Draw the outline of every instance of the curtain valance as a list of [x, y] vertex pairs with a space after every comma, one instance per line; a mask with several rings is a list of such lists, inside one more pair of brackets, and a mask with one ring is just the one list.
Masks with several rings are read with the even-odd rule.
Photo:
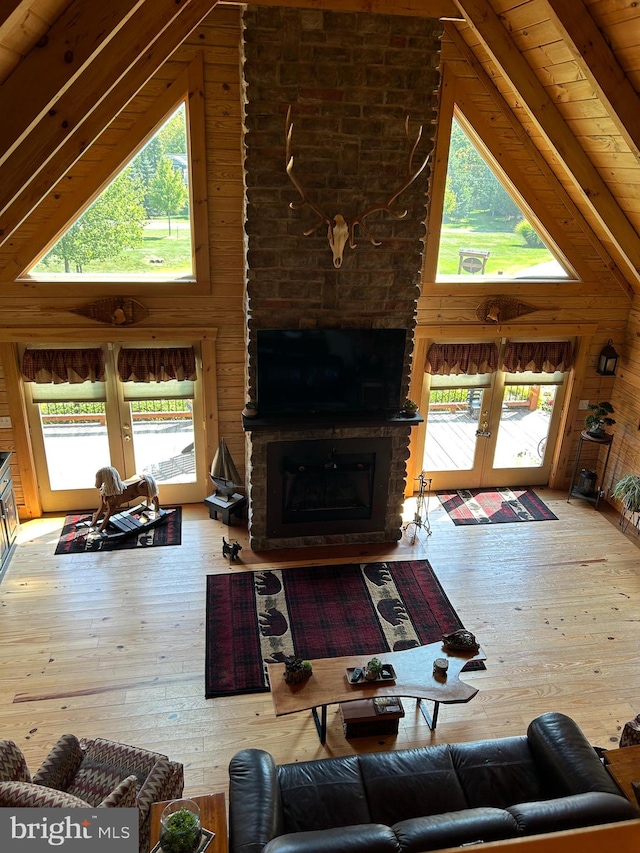
[[83, 349], [64, 349], [26, 349], [23, 355], [22, 364], [22, 374], [25, 381], [40, 384], [59, 384], [63, 383], [78, 384], [86, 382], [105, 382], [105, 364], [104, 353], [101, 348]]
[[172, 380], [183, 381], [188, 380], [193, 381], [197, 378], [195, 354], [192, 347], [176, 347], [172, 348], [121, 348], [118, 355], [118, 372], [120, 379], [124, 382], [167, 382]]
[[519, 373], [527, 371], [548, 373], [563, 372], [569, 369], [572, 365], [573, 347], [571, 341], [550, 341], [546, 342], [534, 341], [516, 342], [508, 341], [505, 350], [503, 362], [503, 370], [512, 373]]
[[426, 359], [425, 372], [435, 375], [443, 375], [462, 374], [473, 375], [491, 373], [496, 372], [498, 359], [498, 350], [495, 343], [470, 343], [438, 344], [434, 343], [429, 348]]

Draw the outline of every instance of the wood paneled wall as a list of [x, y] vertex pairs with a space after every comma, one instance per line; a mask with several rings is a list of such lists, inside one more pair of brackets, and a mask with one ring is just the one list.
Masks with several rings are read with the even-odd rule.
[[[131, 128], [194, 59], [202, 56], [204, 116], [201, 127], [193, 130], [204, 134], [209, 275], [205, 289], [150, 284], [141, 295], [140, 286], [122, 285], [117, 292], [136, 295], [151, 311], [144, 325], [170, 332], [196, 327], [218, 329], [215, 346], [217, 398], [206, 414], [210, 434], [224, 435], [237, 462], [244, 458], [244, 441], [239, 414], [245, 398], [245, 251], [242, 149], [242, 85], [240, 67], [240, 10], [232, 6], [218, 6], [125, 109], [112, 125], [23, 224], [0, 254], [0, 304], [3, 320], [0, 340], [67, 340], [108, 338], [112, 329], [70, 313], [70, 309], [114, 292], [113, 287], [87, 282], [86, 292], [60, 285], [44, 288], [16, 282], [16, 258], [23, 259], [62, 204], [60, 193], [78, 193], [96, 161], [131, 145]], [[560, 323], [592, 326], [584, 364], [568, 402], [570, 418], [563, 433], [558, 486], [571, 464], [583, 418], [576, 401], [611, 399], [616, 407], [617, 437], [612, 453], [611, 477], [638, 465], [638, 386], [640, 382], [639, 328], [640, 319], [637, 302], [631, 307], [629, 285], [616, 265], [614, 248], [596, 238], [596, 222], [579, 197], [498, 71], [462, 24], [455, 24], [443, 45], [443, 58], [450, 74], [442, 89], [442, 104], [463, 101], [479, 133], [490, 126], [495, 149], [504, 151], [511, 179], [530, 202], [532, 212], [581, 276], [576, 282], [506, 284], [500, 289], [484, 284], [437, 285], [433, 266], [425, 269], [417, 313], [418, 324], [445, 328], [457, 324], [477, 324], [475, 309], [485, 296], [503, 292], [534, 304], [539, 310], [526, 318], [539, 335], [554, 334]], [[548, 80], [549, 91], [560, 95], [567, 120], [584, 141], [597, 167], [606, 168], [605, 152], [598, 144], [599, 134], [612, 131], [605, 148], [617, 173], [613, 181], [626, 181], [624, 145], [591, 104], [590, 93], [569, 83], [585, 77], [533, 0], [523, 3], [501, 3], [501, 14], [519, 21], [514, 35], [535, 72]], [[616, 384], [595, 374], [598, 353], [610, 337], [623, 356]], [[18, 409], [17, 388], [0, 381], [0, 412]], [[592, 2], [592, 13], [604, 16], [602, 24], [620, 36], [622, 32], [614, 10]], [[544, 39], [545, 67], [541, 70], [528, 26]], [[0, 431], [0, 447], [13, 450], [19, 444], [9, 430]], [[426, 254], [434, 255], [434, 223], [429, 224]], [[624, 46], [624, 61], [632, 70], [634, 47]], [[16, 467], [16, 478], [23, 514], [29, 515]], [[634, 210], [633, 187], [625, 196], [628, 212]], [[446, 150], [439, 148], [435, 156], [446, 161]]]

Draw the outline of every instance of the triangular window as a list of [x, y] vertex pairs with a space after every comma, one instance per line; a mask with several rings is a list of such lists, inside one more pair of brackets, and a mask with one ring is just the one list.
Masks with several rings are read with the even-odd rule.
[[481, 152], [455, 117], [452, 125], [437, 270], [437, 281], [458, 280], [555, 280], [568, 277], [567, 271], [547, 245], [552, 242], [540, 234], [540, 230], [527, 219], [515, 198], [516, 193], [507, 191], [508, 180], [498, 179], [496, 165], [490, 167]]
[[146, 144], [75, 221], [30, 271], [31, 275], [62, 280], [108, 278], [112, 280], [129, 280], [191, 278], [193, 274], [192, 227], [190, 212], [189, 165], [185, 104], [182, 103]]

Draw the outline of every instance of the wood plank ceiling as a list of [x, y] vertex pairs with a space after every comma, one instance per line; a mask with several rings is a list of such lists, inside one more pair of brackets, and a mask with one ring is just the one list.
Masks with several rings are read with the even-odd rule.
[[[620, 0], [418, 0], [258, 0], [262, 4], [447, 17], [449, 33], [484, 72], [533, 143], [547, 167], [601, 243], [601, 256], [629, 294], [640, 291], [640, 6]], [[0, 245], [6, 242], [63, 175], [216, 4], [213, 0], [116, 0], [104, 5], [90, 0], [4, 0], [0, 25], [0, 114], [11, 119], [0, 124]]]

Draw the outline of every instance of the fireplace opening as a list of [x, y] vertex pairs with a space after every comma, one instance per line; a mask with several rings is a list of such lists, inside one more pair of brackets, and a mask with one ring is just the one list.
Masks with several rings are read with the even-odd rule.
[[267, 486], [268, 492], [267, 525], [270, 536], [324, 535], [338, 533], [378, 530], [384, 528], [391, 456], [391, 438], [366, 439], [306, 440], [290, 442], [271, 442], [267, 449]]
[[286, 455], [283, 460], [283, 522], [289, 522], [330, 519], [337, 515], [344, 518], [368, 518], [371, 514], [376, 457], [374, 453], [354, 454], [340, 454], [334, 446], [326, 458], [318, 464], [309, 464], [308, 460]]

